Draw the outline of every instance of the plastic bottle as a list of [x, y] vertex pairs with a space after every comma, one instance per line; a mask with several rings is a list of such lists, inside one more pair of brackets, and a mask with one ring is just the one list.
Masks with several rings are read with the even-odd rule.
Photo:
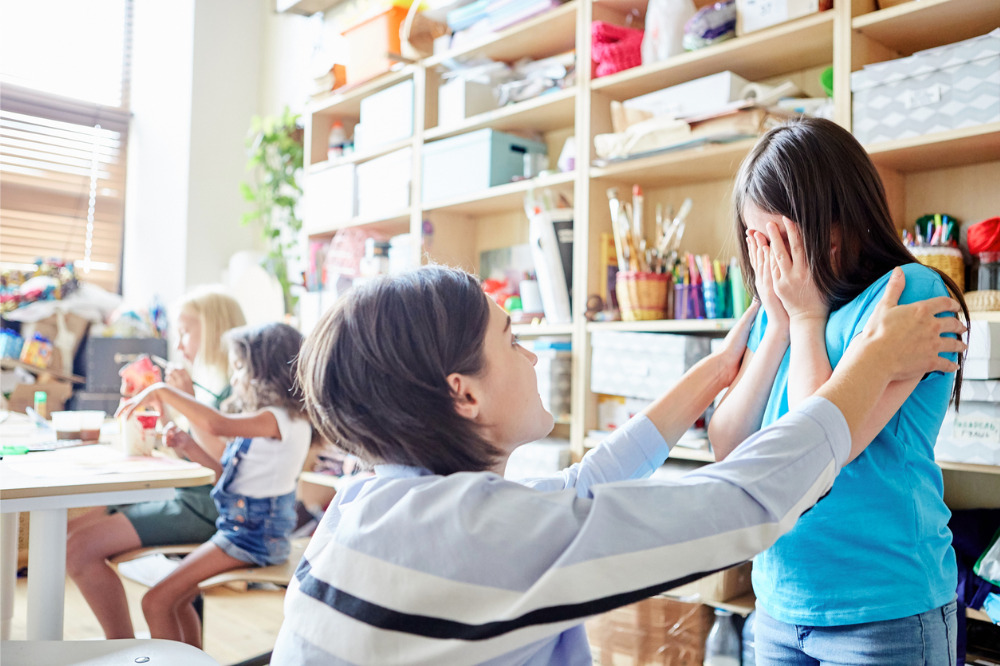
[[754, 633], [755, 611], [752, 611], [747, 617], [744, 624], [742, 634], [742, 666], [755, 666]]
[[40, 417], [47, 420], [49, 417], [49, 412], [47, 402], [47, 393], [44, 391], [35, 391], [33, 398], [33, 409], [38, 413]]
[[705, 644], [705, 652], [703, 666], [740, 666], [741, 653], [740, 644], [740, 638], [735, 629], [731, 612], [721, 609], [715, 609], [715, 620]]
[[347, 137], [341, 120], [335, 120], [328, 136], [328, 159], [331, 160], [343, 156], [344, 154]]

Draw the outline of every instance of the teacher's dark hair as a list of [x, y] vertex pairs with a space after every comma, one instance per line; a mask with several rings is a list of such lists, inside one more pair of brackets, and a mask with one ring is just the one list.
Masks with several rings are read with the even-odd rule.
[[325, 438], [370, 464], [389, 463], [423, 467], [437, 474], [486, 470], [493, 466], [502, 453], [484, 438], [474, 423], [458, 414], [447, 378], [452, 372], [475, 376], [485, 368], [483, 347], [489, 316], [489, 304], [477, 279], [463, 271], [441, 267], [423, 267], [400, 275], [381, 278], [354, 288], [324, 315], [303, 346], [298, 376], [310, 420]]

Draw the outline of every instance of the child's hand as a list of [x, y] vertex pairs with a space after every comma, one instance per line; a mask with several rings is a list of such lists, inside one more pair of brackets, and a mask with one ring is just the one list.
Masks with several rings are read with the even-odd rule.
[[962, 353], [968, 346], [959, 339], [944, 336], [948, 333], [960, 335], [968, 329], [956, 316], [935, 316], [940, 313], [956, 313], [960, 311], [960, 303], [948, 297], [943, 296], [898, 306], [898, 300], [905, 285], [905, 276], [898, 266], [893, 272], [882, 298], [857, 340], [860, 344], [850, 344], [846, 354], [867, 354], [872, 362], [888, 370], [893, 381], [918, 378], [929, 372], [955, 372], [958, 364], [938, 355], [945, 352]]
[[191, 447], [195, 447], [199, 446], [191, 436], [171, 421], [165, 427], [163, 431], [163, 441], [167, 446], [186, 458], [190, 458]]
[[781, 217], [787, 236], [787, 246], [778, 224], [768, 221], [767, 232], [770, 248], [770, 269], [773, 288], [791, 321], [814, 319], [826, 322], [829, 312], [829, 307], [819, 291], [812, 276], [805, 253], [798, 224], [786, 217]]
[[788, 316], [782, 303], [775, 292], [772, 280], [771, 253], [767, 237], [763, 234], [753, 231], [748, 231], [746, 240], [758, 298], [766, 311], [768, 322], [768, 330], [780, 331], [787, 330], [788, 322]]
[[168, 385], [190, 395], [194, 395], [194, 387], [193, 382], [187, 370], [179, 366], [171, 364], [167, 367], [165, 380]]
[[115, 414], [115, 418], [123, 418], [127, 420], [139, 407], [156, 401], [155, 393], [166, 386], [162, 382], [149, 387], [137, 395], [120, 404]]

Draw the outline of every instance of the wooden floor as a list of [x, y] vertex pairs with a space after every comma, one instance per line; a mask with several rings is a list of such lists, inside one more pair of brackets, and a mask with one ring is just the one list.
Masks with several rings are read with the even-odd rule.
[[[205, 651], [222, 664], [232, 664], [269, 651], [272, 647], [281, 624], [283, 590], [261, 590], [239, 591], [220, 586], [205, 595]], [[97, 621], [74, 584], [67, 578], [66, 589], [64, 639], [102, 639], [103, 634]], [[26, 639], [25, 619], [26, 615], [27, 578], [18, 578], [15, 596], [15, 609], [11, 639]], [[126, 579], [125, 584], [134, 626], [139, 637], [148, 636], [148, 629], [141, 612], [140, 601], [147, 588]]]

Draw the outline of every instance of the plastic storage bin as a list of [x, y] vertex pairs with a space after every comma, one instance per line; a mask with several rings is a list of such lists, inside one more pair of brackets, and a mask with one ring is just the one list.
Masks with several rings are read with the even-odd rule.
[[915, 53], [908, 57], [870, 65], [851, 74], [851, 86], [853, 94], [853, 132], [861, 143], [870, 143], [910, 137], [1000, 121], [1000, 27], [989, 33], [978, 37]]
[[653, 400], [659, 397], [676, 383], [685, 371], [710, 352], [710, 339], [706, 337], [666, 334], [611, 331], [595, 331], [592, 336], [591, 390], [596, 393], [616, 395]]
[[522, 176], [524, 172], [524, 153], [547, 154], [546, 144], [490, 129], [482, 129], [424, 145], [423, 155], [423, 202], [430, 203], [473, 194], [497, 185], [508, 183], [516, 176]]

